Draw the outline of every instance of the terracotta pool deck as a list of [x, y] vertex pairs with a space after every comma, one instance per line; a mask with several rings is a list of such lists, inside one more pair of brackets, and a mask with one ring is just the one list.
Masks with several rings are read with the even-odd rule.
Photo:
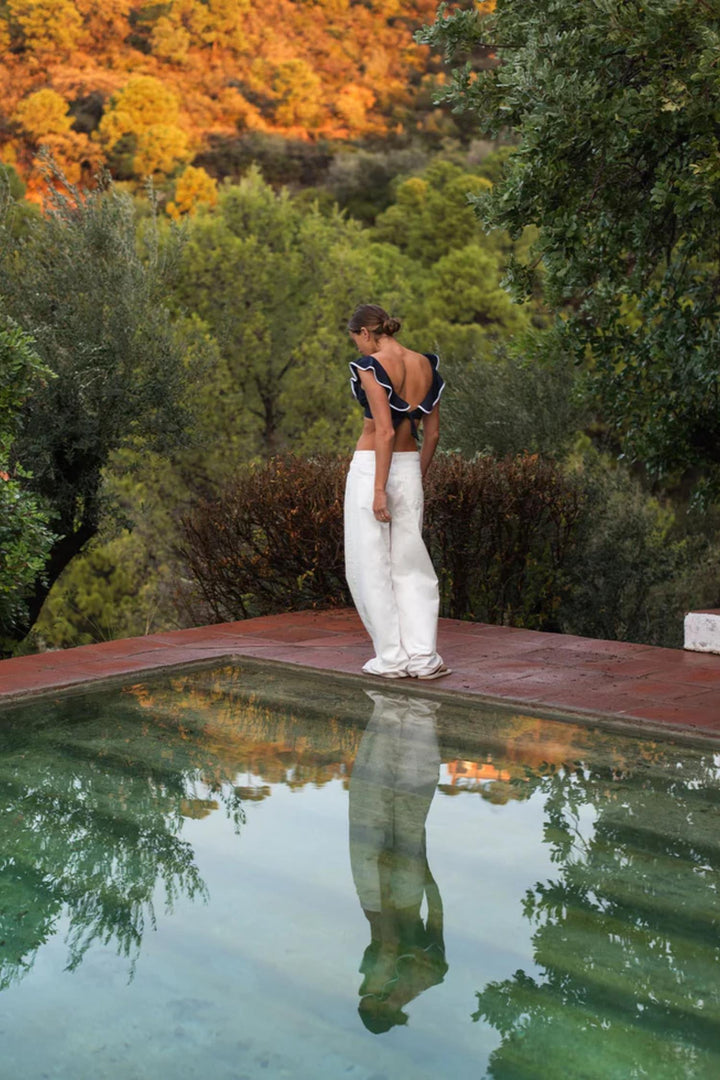
[[[602, 719], [624, 726], [673, 731], [720, 738], [720, 656], [442, 619], [439, 628], [439, 648], [454, 674], [437, 681], [400, 680], [387, 684], [415, 692], [488, 699], [531, 710]], [[50, 692], [102, 680], [134, 676], [158, 669], [222, 657], [249, 657], [357, 677], [365, 686], [378, 685], [380, 680], [360, 674], [361, 665], [371, 654], [369, 642], [354, 610], [284, 614], [115, 641], [0, 661], [0, 703], [38, 692]]]

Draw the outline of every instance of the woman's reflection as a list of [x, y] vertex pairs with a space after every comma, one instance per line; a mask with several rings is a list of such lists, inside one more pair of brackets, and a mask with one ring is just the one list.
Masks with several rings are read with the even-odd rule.
[[[435, 719], [440, 704], [426, 699], [366, 691], [374, 704], [373, 714], [362, 739], [353, 768], [349, 791], [349, 829], [351, 868], [359, 899], [370, 925], [371, 941], [362, 959], [359, 1012], [365, 1026], [376, 1034], [408, 1020], [401, 1008], [427, 988], [442, 982], [447, 969], [443, 937], [443, 914], [440, 894], [430, 871], [426, 851], [426, 818], [438, 783], [440, 758]], [[420, 912], [426, 899], [425, 922]]]

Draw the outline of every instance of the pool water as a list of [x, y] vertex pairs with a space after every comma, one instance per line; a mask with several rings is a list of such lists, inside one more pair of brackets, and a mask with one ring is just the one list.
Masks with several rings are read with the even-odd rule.
[[0, 1078], [80, 1080], [306, 1078], [385, 1080], [436, 1078], [710, 1078], [720, 1077], [719, 755], [713, 747], [632, 737], [596, 728], [418, 695], [397, 684], [344, 682], [247, 662], [152, 677], [120, 689], [59, 696], [0, 711]]

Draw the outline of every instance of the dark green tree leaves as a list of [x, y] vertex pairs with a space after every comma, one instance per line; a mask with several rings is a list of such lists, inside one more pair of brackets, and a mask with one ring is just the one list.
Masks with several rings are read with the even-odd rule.
[[489, 18], [465, 11], [442, 15], [422, 37], [456, 56], [482, 42], [494, 45], [499, 64], [476, 74], [468, 64], [457, 71], [446, 95], [456, 108], [473, 110], [482, 129], [491, 135], [511, 129], [520, 137], [517, 149], [507, 160], [503, 181], [474, 201], [486, 227], [508, 229], [513, 236], [530, 224], [539, 229], [531, 256], [512, 265], [506, 281], [517, 299], [529, 295], [537, 266], [544, 265], [546, 294], [560, 316], [563, 346], [591, 370], [603, 413], [621, 436], [628, 454], [645, 461], [657, 475], [688, 471], [720, 485], [720, 374], [718, 360], [720, 309], [720, 43], [720, 6], [713, 0], [654, 0], [650, 3], [586, 0], [573, 4], [542, 0], [531, 7], [516, 0], [501, 0]]
[[173, 323], [165, 298], [177, 255], [176, 239], [160, 245], [152, 220], [147, 223], [142, 244], [138, 245], [136, 213], [131, 199], [114, 189], [79, 193], [55, 177], [56, 186], [47, 214], [32, 221], [20, 237], [12, 232], [12, 216], [0, 222], [0, 304], [34, 340], [39, 359], [57, 377], [36, 388], [25, 404], [12, 447], [13, 462], [32, 473], [26, 485], [51, 507], [50, 526], [57, 536], [43, 575], [37, 576], [26, 625], [17, 629], [21, 638], [36, 617], [50, 586], [73, 556], [97, 533], [101, 517], [103, 472], [114, 451], [131, 441], [164, 450], [182, 440], [188, 419], [186, 355], [198, 344]]

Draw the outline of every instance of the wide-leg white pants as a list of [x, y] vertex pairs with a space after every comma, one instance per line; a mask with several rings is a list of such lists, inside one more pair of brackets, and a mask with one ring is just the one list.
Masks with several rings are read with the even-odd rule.
[[394, 452], [386, 488], [388, 508], [392, 518], [390, 523], [378, 523], [373, 513], [375, 451], [356, 451], [350, 464], [345, 493], [345, 556], [346, 576], [355, 605], [377, 653], [362, 669], [371, 674], [401, 677], [405, 675], [421, 676], [433, 672], [442, 662], [436, 650], [439, 598], [437, 578], [422, 537], [423, 494], [419, 455], [415, 452]]
[[349, 787], [349, 833], [351, 870], [360, 902], [366, 913], [396, 910], [415, 909], [418, 916], [427, 885], [426, 820], [439, 778], [440, 754], [436, 725], [440, 703], [420, 698], [366, 691], [376, 706], [358, 747]]

